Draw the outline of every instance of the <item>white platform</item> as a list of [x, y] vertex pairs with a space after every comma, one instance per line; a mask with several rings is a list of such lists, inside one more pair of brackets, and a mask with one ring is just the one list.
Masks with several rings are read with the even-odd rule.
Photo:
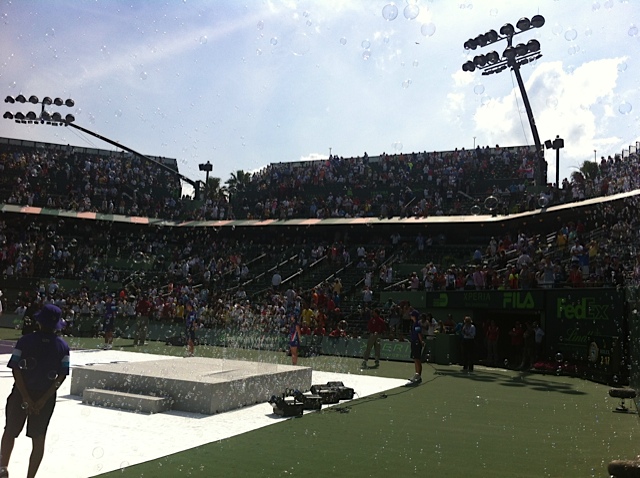
[[[42, 478], [52, 477], [83, 478], [120, 469], [251, 431], [262, 427], [279, 423], [282, 418], [275, 419], [271, 405], [263, 403], [215, 415], [206, 415], [174, 411], [160, 414], [149, 415], [83, 405], [79, 397], [70, 395], [70, 380], [66, 380], [59, 390], [57, 404], [48, 432], [45, 454], [38, 476]], [[346, 385], [355, 389], [358, 398], [378, 393], [405, 385], [405, 380], [317, 371], [312, 371], [312, 383], [343, 381]], [[121, 362], [137, 362], [176, 359], [172, 357], [129, 352], [96, 350], [92, 351], [72, 351], [72, 368], [80, 368], [89, 363], [106, 364]], [[24, 432], [16, 441], [9, 468], [11, 477], [25, 476], [31, 447], [31, 440], [25, 437]], [[12, 370], [0, 367], [0, 405], [3, 417], [6, 399], [13, 385]], [[10, 355], [0, 355], [0, 361], [8, 362]]]
[[149, 396], [165, 397], [171, 400], [173, 410], [205, 414], [214, 414], [268, 401], [271, 396], [280, 394], [286, 389], [309, 390], [311, 386], [312, 370], [307, 367], [247, 361], [218, 359], [201, 357], [175, 358], [149, 361], [100, 364], [75, 368], [72, 375], [70, 393], [74, 395], [82, 396], [85, 389], [95, 388]]

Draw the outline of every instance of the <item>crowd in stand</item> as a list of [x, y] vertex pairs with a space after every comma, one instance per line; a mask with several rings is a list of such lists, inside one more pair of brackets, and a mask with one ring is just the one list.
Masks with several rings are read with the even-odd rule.
[[458, 149], [447, 152], [418, 152], [346, 158], [335, 155], [326, 160], [271, 164], [234, 189], [231, 195], [210, 193], [196, 208], [181, 197], [181, 184], [177, 175], [128, 153], [89, 154], [72, 147], [51, 146], [36, 148], [2, 144], [0, 151], [0, 200], [5, 203], [61, 209], [172, 219], [264, 219], [415, 216], [471, 214], [474, 203], [485, 213], [484, 199], [490, 195], [498, 199], [494, 209], [513, 212], [538, 208], [542, 195], [546, 204], [556, 204], [632, 190], [638, 187], [638, 154], [602, 158], [592, 178], [579, 173], [564, 181], [559, 192], [552, 187], [541, 193], [530, 193], [527, 187], [533, 184], [536, 156], [534, 148], [528, 147]]
[[[0, 221], [0, 271], [6, 279], [50, 277], [21, 297], [15, 309], [24, 314], [43, 300], [52, 300], [63, 306], [70, 320], [83, 315], [100, 316], [106, 296], [114, 293], [120, 315], [133, 316], [142, 297], [152, 302], [154, 320], [183, 322], [187, 302], [197, 306], [200, 326], [269, 332], [288, 328], [287, 314], [300, 315], [305, 335], [342, 335], [359, 331], [348, 329], [348, 322], [363, 322], [376, 306], [377, 293], [383, 288], [418, 290], [482, 290], [621, 285], [630, 277], [640, 281], [640, 261], [631, 248], [638, 229], [634, 202], [619, 212], [605, 205], [599, 231], [586, 229], [581, 222], [565, 224], [551, 241], [525, 232], [491, 239], [484, 248], [479, 247], [465, 265], [430, 263], [407, 278], [398, 278], [392, 263], [387, 262], [387, 247], [352, 248], [338, 242], [307, 243], [305, 237], [278, 237], [256, 244], [238, 237], [217, 238], [211, 232], [197, 229], [184, 234], [149, 228], [146, 233], [124, 232], [112, 224], [60, 221]], [[252, 218], [327, 217], [406, 213], [423, 215], [444, 213], [447, 206], [460, 211], [458, 190], [471, 196], [477, 181], [513, 178], [512, 184], [487, 191], [503, 201], [506, 196], [528, 204], [540, 197], [527, 195], [524, 185], [530, 178], [533, 156], [528, 148], [381, 155], [376, 162], [367, 157], [347, 159], [333, 157], [326, 161], [273, 165], [254, 175], [241, 196], [258, 202], [231, 205], [225, 197], [208, 201], [194, 213], [198, 218], [219, 219], [233, 217], [233, 210]], [[7, 203], [110, 213], [148, 215], [154, 217], [184, 217], [177, 179], [169, 174], [121, 153], [106, 156], [79, 154], [70, 149], [12, 149], [6, 145], [0, 155], [0, 192]], [[350, 264], [363, 273], [361, 309], [344, 311], [344, 284], [337, 279], [306, 290], [280, 282], [260, 295], [248, 295], [243, 285], [254, 277], [251, 260], [266, 255], [273, 264], [279, 252], [299, 242], [296, 260], [302, 270], [325, 255], [337, 269]], [[576, 200], [638, 189], [638, 156], [602, 159], [593, 178], [576, 175], [562, 186], [559, 198], [549, 197], [551, 202]], [[411, 249], [427, 253], [433, 241], [420, 235], [400, 241], [396, 234], [387, 243], [393, 251]], [[98, 291], [86, 285], [69, 292], [60, 286], [58, 279], [75, 279], [90, 283], [125, 283], [125, 287]], [[380, 309], [389, 321], [403, 314], [398, 308]], [[134, 263], [134, 267], [119, 267], [114, 258]], [[329, 188], [329, 194], [313, 193], [314, 188]]]
[[0, 152], [0, 200], [4, 203], [60, 209], [137, 216], [177, 218], [182, 216], [181, 186], [177, 175], [152, 163], [127, 153], [113, 152], [106, 155], [76, 152], [73, 147], [30, 148], [2, 145]]

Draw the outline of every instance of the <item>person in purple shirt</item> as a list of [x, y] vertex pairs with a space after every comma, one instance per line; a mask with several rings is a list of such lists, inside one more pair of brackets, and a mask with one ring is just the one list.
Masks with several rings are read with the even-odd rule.
[[104, 343], [103, 349], [111, 349], [113, 345], [113, 336], [115, 325], [115, 320], [118, 310], [117, 306], [114, 301], [113, 297], [110, 294], [106, 299], [103, 321]]
[[411, 352], [411, 357], [414, 361], [415, 373], [412, 379], [410, 379], [410, 383], [418, 385], [422, 380], [421, 376], [422, 370], [422, 351], [424, 343], [421, 324], [419, 318], [420, 314], [417, 310], [413, 310], [410, 315], [412, 321], [410, 334]]
[[195, 333], [197, 326], [197, 314], [194, 310], [194, 305], [192, 301], [187, 301], [186, 306], [186, 315], [185, 320], [187, 343], [187, 357], [193, 357], [195, 348], [195, 339], [196, 341]]
[[6, 404], [6, 422], [0, 446], [0, 478], [8, 477], [8, 465], [15, 441], [27, 422], [27, 436], [32, 439], [32, 448], [27, 477], [34, 477], [43, 458], [46, 432], [56, 403], [56, 391], [69, 374], [70, 351], [66, 342], [55, 333], [66, 325], [61, 318], [63, 312], [54, 304], [46, 304], [34, 317], [41, 329], [23, 336], [17, 341], [8, 364], [12, 371], [15, 382]]

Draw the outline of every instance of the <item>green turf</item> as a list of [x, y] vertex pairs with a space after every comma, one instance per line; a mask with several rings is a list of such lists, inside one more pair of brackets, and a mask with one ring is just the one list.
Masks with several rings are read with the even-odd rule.
[[[379, 477], [412, 475], [448, 477], [608, 477], [606, 466], [612, 459], [635, 457], [640, 451], [636, 441], [639, 437], [638, 416], [612, 413], [618, 402], [607, 395], [609, 387], [575, 378], [479, 368], [474, 375], [463, 375], [456, 366], [433, 366], [425, 364], [423, 385], [412, 388], [400, 388], [290, 420], [278, 419], [276, 424], [248, 433], [100, 476], [148, 477], [200, 476], [205, 477], [281, 477], [299, 476]], [[361, 372], [358, 359], [334, 357], [316, 357], [299, 361], [320, 370], [406, 378], [412, 374], [412, 363], [383, 362], [380, 368]], [[284, 353], [197, 347], [197, 355], [287, 363], [291, 360]], [[133, 349], [127, 341], [116, 340], [115, 349], [181, 355], [184, 349], [157, 343]], [[76, 347], [97, 347], [99, 339], [67, 339]]]

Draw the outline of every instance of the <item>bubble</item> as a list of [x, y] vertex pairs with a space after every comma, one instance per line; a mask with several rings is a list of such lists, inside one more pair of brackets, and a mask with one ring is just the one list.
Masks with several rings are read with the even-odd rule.
[[432, 36], [435, 32], [436, 31], [436, 27], [434, 23], [426, 23], [421, 26], [421, 34], [424, 36], [428, 36], [428, 37]]
[[27, 402], [23, 402], [22, 404], [21, 402], [21, 408], [22, 410], [26, 410], [30, 407], [29, 406]]
[[606, 2], [605, 0], [604, 7], [608, 9], [614, 8], [613, 7], [613, 0], [607, 0]]
[[391, 146], [397, 151], [401, 151], [403, 147], [403, 144], [400, 142], [396, 142]]
[[490, 13], [490, 16], [497, 16], [498, 14], [498, 9], [494, 8], [492, 9], [491, 9], [489, 13]]
[[277, 37], [274, 37], [270, 39], [270, 43], [272, 46], [276, 46], [278, 44], [278, 40]]
[[256, 51], [256, 55], [258, 56], [262, 55], [262, 51], [261, 49], [257, 49]]
[[481, 211], [481, 208], [477, 205], [475, 205], [471, 207], [471, 211], [472, 215], [479, 215]]
[[491, 101], [491, 97], [487, 95], [483, 95], [481, 99], [481, 105], [484, 106], [488, 105]]
[[123, 461], [122, 463], [121, 461], [120, 467], [121, 471], [124, 471], [130, 465], [128, 461]]
[[307, 53], [310, 49], [310, 40], [308, 36], [304, 34], [300, 33], [296, 33], [292, 38], [291, 45], [291, 52], [296, 56], [302, 56]]
[[116, 118], [120, 118], [122, 115], [122, 110], [119, 109], [115, 111], [115, 114], [114, 112]]
[[584, 35], [587, 37], [591, 36], [593, 33], [593, 32], [589, 27], [586, 31], [585, 29]]
[[258, 21], [257, 26], [258, 30], [263, 30], [264, 26], [264, 22], [261, 20], [262, 21]]
[[414, 60], [412, 64], [414, 66], [412, 67], [417, 67], [419, 66], [419, 62], [418, 60]]
[[411, 4], [406, 6], [403, 12], [404, 15], [406, 19], [411, 20], [415, 19], [419, 14], [420, 10], [418, 6], [414, 4]]
[[481, 95], [484, 93], [485, 89], [483, 85], [482, 84], [478, 84], [476, 85], [475, 85], [473, 90], [476, 95]]
[[559, 35], [562, 33], [563, 29], [562, 25], [561, 25], [557, 23], [553, 26], [552, 31], [552, 33], [555, 35]]
[[638, 27], [634, 25], [631, 25], [628, 31], [628, 35], [633, 37], [638, 35]]
[[504, 366], [507, 367], [508, 367], [509, 363], [509, 360], [508, 359], [504, 359]]
[[47, 379], [51, 380], [51, 381], [55, 380], [58, 376], [58, 374], [56, 370], [50, 370], [47, 374]]
[[624, 62], [623, 62], [618, 65], [618, 70], [619, 72], [623, 72], [627, 70], [627, 64]]
[[624, 102], [620, 104], [618, 109], [621, 114], [629, 114], [632, 110], [632, 106], [631, 104], [627, 102]]
[[366, 50], [362, 55], [363, 60], [367, 60], [369, 59], [371, 54], [369, 50]]
[[391, 21], [397, 18], [398, 12], [398, 8], [393, 4], [387, 4], [387, 5], [383, 7], [382, 14], [384, 19], [388, 21]]
[[19, 361], [18, 366], [19, 369], [24, 370], [33, 370], [36, 368], [37, 364], [37, 359], [34, 357], [29, 357]]
[[592, 10], [595, 11], [599, 10], [600, 8], [601, 7], [599, 2], [594, 2], [592, 5]]
[[556, 362], [561, 363], [563, 362], [564, 358], [562, 353], [561, 352], [557, 352], [559, 353], [556, 353], [555, 358]]
[[199, 42], [201, 45], [205, 45], [208, 41], [208, 39], [206, 35], [204, 35], [199, 38]]
[[411, 85], [412, 81], [413, 80], [410, 79], [403, 81], [402, 86], [405, 90], [406, 89]]
[[347, 41], [348, 40], [344, 37], [340, 38], [340, 44], [345, 45], [346, 45]]
[[148, 76], [147, 72], [145, 71], [144, 71], [140, 73], [140, 76], [141, 80], [146, 80]]
[[576, 39], [578, 35], [576, 30], [572, 28], [572, 29], [567, 30], [564, 35], [565, 39], [568, 41], [573, 41]]
[[104, 456], [104, 452], [103, 448], [99, 447], [95, 447], [92, 452], [92, 456], [97, 459], [99, 459], [103, 457]]
[[145, 254], [141, 251], [137, 251], [139, 252], [134, 253], [133, 258], [132, 258], [134, 263], [139, 263], [145, 260]]
[[369, 41], [367, 40], [363, 40], [361, 44], [361, 47], [364, 49], [369, 49], [371, 45]]
[[383, 39], [383, 41], [386, 45], [387, 44], [390, 42], [390, 38], [387, 36], [386, 35]]

